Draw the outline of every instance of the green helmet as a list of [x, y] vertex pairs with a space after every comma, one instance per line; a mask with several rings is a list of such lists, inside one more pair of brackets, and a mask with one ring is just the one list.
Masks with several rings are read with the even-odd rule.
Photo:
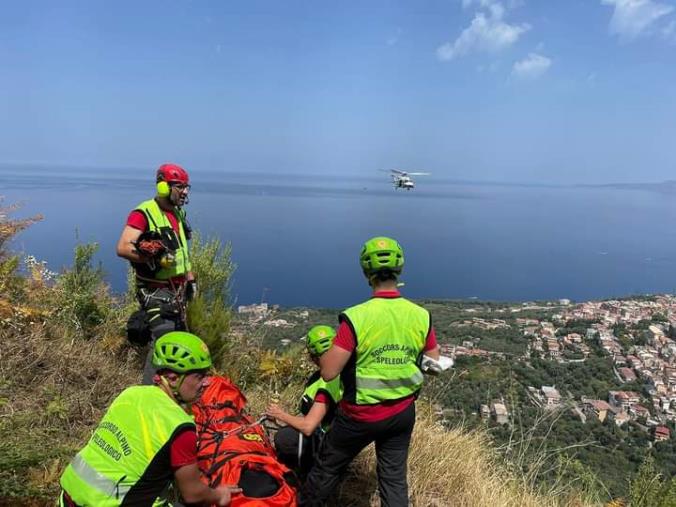
[[334, 339], [336, 335], [336, 331], [332, 327], [325, 325], [318, 325], [311, 328], [308, 332], [306, 338], [306, 343], [308, 350], [312, 355], [319, 356], [331, 348]]
[[197, 370], [204, 370], [210, 368], [212, 363], [209, 351], [207, 346], [200, 338], [193, 334], [186, 332], [178, 331], [174, 331], [166, 334], [157, 339], [154, 346], [152, 361], [152, 365], [158, 369], [168, 369], [180, 373], [185, 373]]
[[368, 276], [379, 271], [387, 270], [397, 274], [402, 272], [404, 261], [403, 250], [397, 241], [391, 238], [385, 237], [375, 237], [368, 240], [363, 247], [360, 256], [360, 263], [364, 273]]

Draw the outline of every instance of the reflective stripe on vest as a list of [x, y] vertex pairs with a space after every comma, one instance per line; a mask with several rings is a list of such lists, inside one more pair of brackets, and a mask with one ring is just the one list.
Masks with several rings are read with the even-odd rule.
[[120, 485], [119, 482], [117, 484], [107, 477], [98, 472], [85, 461], [78, 452], [71, 462], [73, 470], [84, 482], [93, 488], [97, 489], [107, 496], [123, 499], [131, 487], [130, 485]]
[[76, 504], [85, 507], [91, 506], [114, 507], [121, 505], [129, 492], [140, 479], [157, 454], [167, 443], [178, 428], [185, 426], [195, 426], [192, 418], [162, 390], [155, 386], [135, 386], [125, 390], [115, 399], [99, 424], [88, 443], [74, 458], [63, 473], [60, 482], [62, 487]]
[[430, 317], [427, 310], [403, 298], [382, 298], [374, 297], [366, 302], [348, 309], [341, 315], [350, 322], [355, 334], [356, 342], [355, 387], [354, 402], [358, 404], [373, 404], [388, 400], [400, 399], [415, 393], [423, 386], [423, 376], [418, 366], [418, 360], [424, 348], [430, 326]]
[[[183, 275], [191, 270], [191, 265], [189, 255], [189, 248], [183, 224], [185, 213], [181, 208], [174, 208], [174, 212], [178, 223], [178, 234], [177, 236], [179, 247], [174, 253], [175, 257], [175, 262], [173, 266], [166, 268], [162, 268], [152, 276], [158, 280], [168, 280], [175, 277]], [[167, 228], [176, 234], [170, 222], [165, 213], [154, 199], [143, 202], [137, 206], [136, 210], [144, 213], [148, 222], [148, 231], [159, 231], [161, 228]]]
[[416, 387], [423, 383], [424, 377], [422, 372], [418, 371], [413, 374], [413, 376], [408, 378], [388, 379], [381, 379], [357, 377], [356, 382], [357, 387], [363, 389], [379, 390], [380, 389], [393, 389], [401, 387]]

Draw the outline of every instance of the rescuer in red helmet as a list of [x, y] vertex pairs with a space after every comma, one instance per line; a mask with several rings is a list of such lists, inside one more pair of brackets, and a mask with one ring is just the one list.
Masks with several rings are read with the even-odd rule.
[[[136, 292], [141, 308], [128, 323], [128, 338], [139, 345], [151, 342], [150, 352], [156, 339], [170, 331], [181, 331], [186, 329], [186, 301], [195, 295], [197, 286], [191, 269], [188, 242], [192, 236], [183, 206], [188, 203], [188, 195], [190, 190], [189, 175], [181, 166], [171, 163], [160, 165], [156, 173], [156, 196], [141, 203], [130, 213], [117, 245], [117, 255], [129, 260], [135, 271]], [[154, 372], [151, 362], [151, 351], [147, 357], [143, 375], [143, 384], [151, 384]]]

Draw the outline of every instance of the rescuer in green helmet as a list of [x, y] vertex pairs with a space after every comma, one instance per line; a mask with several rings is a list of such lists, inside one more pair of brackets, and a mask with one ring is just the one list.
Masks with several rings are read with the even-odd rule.
[[151, 507], [173, 479], [184, 502], [191, 504], [229, 506], [232, 493], [240, 492], [239, 488], [224, 486], [213, 489], [201, 482], [197, 459], [197, 438], [195, 424], [187, 406], [199, 397], [207, 379], [207, 373], [212, 363], [208, 348], [200, 338], [187, 332], [169, 332], [155, 342], [152, 361], [157, 370], [152, 386], [135, 386], [125, 389], [112, 403], [87, 444], [69, 464], [61, 477], [62, 493], [60, 499], [60, 507], [88, 507], [134, 505]]
[[320, 359], [321, 377], [328, 382], [340, 377], [344, 392], [338, 410], [301, 493], [299, 505], [321, 506], [325, 504], [338, 484], [341, 474], [357, 454], [370, 443], [375, 442], [379, 491], [382, 507], [408, 506], [407, 461], [409, 444], [415, 421], [415, 400], [424, 380], [420, 366], [423, 354], [435, 360], [441, 357], [428, 311], [402, 297], [397, 288], [397, 281], [404, 265], [404, 252], [396, 240], [386, 237], [374, 237], [364, 244], [359, 259], [362, 270], [373, 292], [371, 298], [365, 302], [347, 309], [339, 316], [340, 324], [333, 345]]
[[[305, 475], [312, 465], [317, 450], [333, 419], [336, 407], [342, 396], [340, 381], [338, 377], [329, 382], [322, 380], [319, 369], [308, 378], [299, 407], [300, 415], [291, 415], [274, 403], [269, 405], [266, 412], [268, 416], [288, 425], [275, 434], [275, 446], [279, 459], [289, 467], [298, 469], [301, 475]], [[318, 367], [320, 357], [330, 349], [336, 334], [332, 327], [325, 325], [316, 325], [309, 330], [306, 336], [306, 345], [311, 359]]]

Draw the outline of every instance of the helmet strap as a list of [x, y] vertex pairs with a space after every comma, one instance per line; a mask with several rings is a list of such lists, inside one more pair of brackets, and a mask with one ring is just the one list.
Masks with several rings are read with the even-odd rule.
[[183, 406], [188, 404], [182, 398], [179, 392], [180, 387], [185, 379], [186, 375], [185, 373], [179, 374], [177, 387], [172, 387], [167, 379], [164, 375], [161, 375], [160, 378], [162, 385], [165, 389], [178, 404]]

